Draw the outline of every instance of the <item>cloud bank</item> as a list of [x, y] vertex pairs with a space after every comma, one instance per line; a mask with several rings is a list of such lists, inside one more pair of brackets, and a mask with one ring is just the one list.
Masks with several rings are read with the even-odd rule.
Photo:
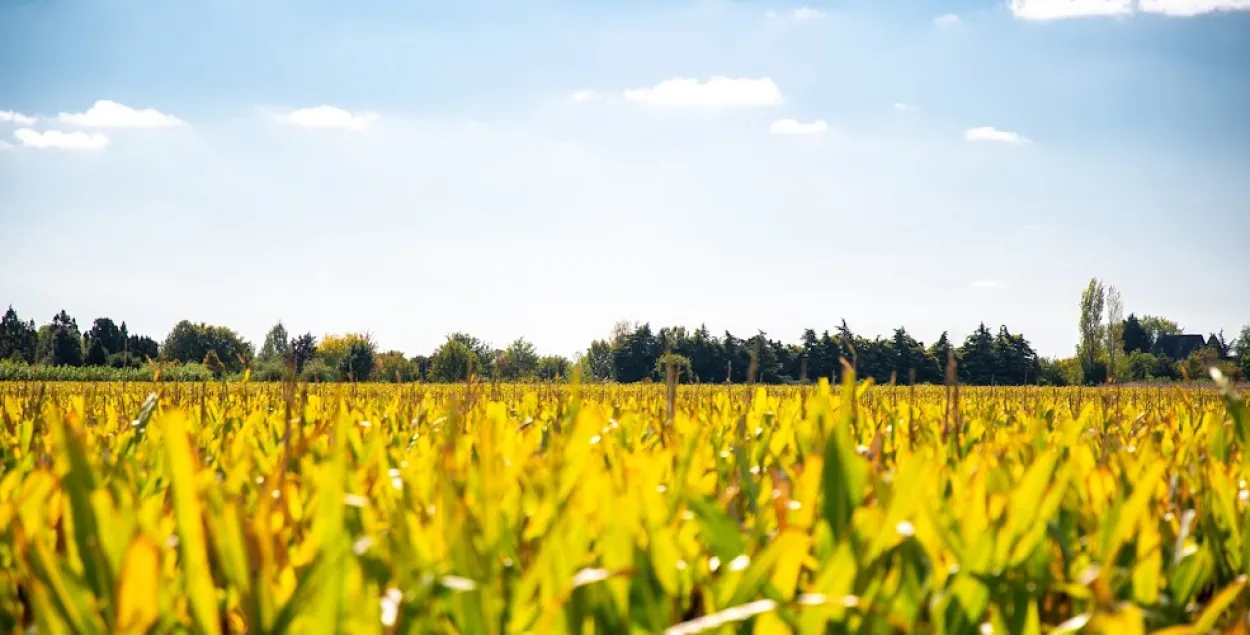
[[1188, 17], [1217, 12], [1250, 11], [1250, 0], [1009, 0], [1008, 4], [1013, 15], [1020, 20], [1045, 21], [1078, 18], [1128, 16], [1139, 12], [1177, 17]]
[[28, 128], [22, 128], [15, 131], [14, 135], [21, 145], [25, 147], [39, 149], [92, 150], [100, 150], [108, 146], [109, 140], [103, 133], [89, 133], [81, 131], [67, 132], [56, 130], [38, 131]]
[[29, 126], [35, 124], [35, 119], [36, 118], [12, 111], [0, 111], [0, 122], [10, 122], [22, 126]]
[[98, 100], [84, 113], [61, 113], [57, 118], [60, 122], [81, 127], [102, 128], [159, 128], [179, 126], [186, 123], [178, 118], [150, 108], [138, 110], [110, 100]]

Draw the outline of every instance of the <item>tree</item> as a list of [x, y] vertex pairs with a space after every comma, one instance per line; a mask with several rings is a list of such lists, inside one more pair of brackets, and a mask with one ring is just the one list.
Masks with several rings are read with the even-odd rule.
[[344, 380], [355, 382], [364, 382], [369, 380], [374, 369], [374, 358], [376, 347], [371, 338], [365, 337], [352, 338], [348, 343], [346, 350], [339, 360], [337, 369]]
[[472, 370], [473, 374], [479, 377], [491, 377], [493, 372], [493, 363], [497, 354], [489, 344], [469, 334], [462, 332], [456, 332], [447, 337], [451, 340], [458, 341], [467, 347], [474, 355]]
[[726, 370], [725, 350], [721, 340], [710, 333], [705, 324], [694, 330], [686, 344], [685, 350], [681, 353], [687, 356], [691, 364], [689, 372], [691, 380], [714, 383], [721, 381], [725, 378]]
[[994, 382], [999, 384], [1022, 385], [1037, 383], [1041, 370], [1036, 352], [1022, 335], [1012, 335], [1004, 324], [1000, 329], [994, 341], [994, 351], [996, 366]]
[[662, 355], [656, 360], [655, 372], [659, 377], [667, 381], [667, 374], [670, 369], [675, 373], [674, 381], [681, 382], [684, 378], [687, 382], [690, 378], [692, 365], [688, 357], [675, 353], [669, 352]]
[[337, 372], [326, 364], [324, 360], [315, 357], [307, 361], [300, 372], [299, 375], [301, 381], [310, 382], [329, 382], [334, 381], [337, 377]]
[[1122, 326], [1123, 351], [1128, 355], [1135, 352], [1150, 353], [1153, 345], [1150, 334], [1134, 314], [1130, 314]]
[[10, 306], [0, 321], [0, 361], [9, 360], [24, 362], [30, 364], [35, 362], [38, 342], [38, 331], [33, 321], [22, 322], [15, 310]]
[[292, 359], [296, 369], [296, 373], [302, 373], [306, 364], [315, 358], [318, 344], [316, 337], [310, 333], [306, 333], [291, 340], [289, 348]]
[[401, 351], [391, 350], [376, 356], [374, 364], [376, 368], [373, 376], [376, 380], [390, 382], [405, 383], [415, 381], [420, 377], [418, 364], [414, 361], [407, 359]]
[[373, 346], [372, 336], [367, 333], [347, 333], [342, 335], [332, 334], [325, 335], [317, 346], [316, 352], [317, 356], [324, 360], [329, 367], [336, 370], [340, 369], [344, 358], [348, 353], [353, 342], [360, 341], [364, 342], [370, 346]]
[[780, 354], [780, 343], [769, 339], [764, 331], [758, 331], [756, 335], [748, 341], [748, 349], [751, 355], [755, 357], [755, 376], [747, 379], [768, 384], [781, 383], [785, 375], [783, 361]]
[[1183, 333], [1183, 328], [1173, 321], [1162, 317], [1147, 315], [1143, 315], [1140, 320], [1141, 326], [1148, 333], [1151, 349], [1158, 340], [1161, 335], [1178, 335]]
[[1061, 360], [1054, 360], [1046, 358], [1039, 358], [1039, 384], [1047, 386], [1064, 386], [1068, 385], [1068, 381], [1064, 371], [1064, 368]]
[[908, 334], [905, 328], [899, 327], [894, 332], [890, 345], [890, 351], [892, 359], [892, 369], [896, 376], [896, 381], [901, 384], [910, 383], [913, 372], [918, 381], [922, 380], [921, 375], [926, 365], [927, 359], [927, 354], [922, 344], [917, 341]]
[[631, 333], [623, 337], [621, 342], [615, 347], [613, 361], [618, 381], [629, 383], [639, 381], [652, 375], [656, 361], [662, 352], [660, 342], [653, 334], [649, 324], [643, 324]]
[[1085, 382], [1089, 383], [1101, 374], [1105, 376], [1105, 367], [1100, 369], [1103, 352], [1104, 332], [1103, 317], [1105, 302], [1105, 289], [1103, 284], [1098, 278], [1090, 279], [1089, 284], [1082, 294], [1080, 306], [1080, 318], [1079, 322], [1080, 340], [1077, 350]]
[[929, 348], [928, 355], [929, 359], [933, 366], [927, 370], [922, 381], [926, 381], [934, 383], [941, 383], [945, 381], [946, 374], [946, 370], [952, 345], [950, 343], [948, 333], [944, 331], [936, 342]]
[[977, 330], [968, 336], [958, 352], [959, 360], [958, 371], [961, 382], [974, 385], [988, 385], [996, 382], [996, 374], [998, 362], [995, 352], [995, 337], [982, 322]]
[[161, 354], [164, 359], [184, 363], [201, 363], [212, 351], [222, 364], [226, 372], [239, 372], [250, 362], [254, 352], [252, 345], [244, 340], [234, 330], [221, 326], [213, 326], [202, 323], [195, 324], [183, 319], [170, 331], [161, 350]]
[[80, 332], [75, 320], [63, 310], [55, 315], [51, 323], [41, 327], [38, 333], [37, 352], [37, 359], [40, 364], [52, 366], [82, 366], [83, 359], [82, 340]]
[[1232, 346], [1233, 356], [1234, 361], [1240, 369], [1242, 378], [1250, 379], [1250, 323], [1241, 328], [1238, 338], [1234, 342]]
[[1122, 356], [1124, 346], [1123, 341], [1123, 302], [1119, 290], [1113, 285], [1106, 288], [1105, 300], [1107, 315], [1107, 325], [1105, 331], [1106, 341], [1105, 348], [1108, 358], [1108, 373], [1110, 378], [1114, 380], [1116, 378]]
[[209, 349], [201, 363], [213, 374], [214, 378], [222, 378], [228, 370], [215, 349]]
[[414, 380], [419, 381], [425, 381], [428, 379], [430, 363], [430, 358], [423, 355], [415, 355], [410, 360], [413, 367], [414, 376]]
[[1156, 356], [1147, 352], [1134, 351], [1128, 354], [1125, 361], [1126, 378], [1135, 381], [1173, 380], [1178, 377], [1176, 364], [1165, 356]]
[[156, 360], [159, 356], [159, 344], [151, 337], [139, 335], [128, 335], [127, 353], [132, 357], [141, 360], [151, 359]]
[[499, 354], [495, 362], [495, 367], [498, 378], [507, 381], [514, 381], [520, 379], [530, 379], [537, 376], [539, 364], [539, 356], [533, 344], [522, 338], [518, 338]]
[[262, 361], [285, 361], [290, 354], [291, 344], [287, 330], [280, 320], [270, 330], [267, 334], [258, 357]]
[[127, 347], [127, 341], [126, 334], [110, 318], [105, 317], [94, 320], [92, 327], [83, 335], [84, 361], [85, 365], [92, 366], [103, 366], [107, 364], [111, 355], [123, 352]]
[[539, 358], [537, 370], [539, 379], [546, 381], [553, 381], [565, 377], [570, 366], [569, 360], [563, 356], [555, 355], [550, 355]]
[[434, 352], [430, 359], [429, 376], [432, 381], [450, 383], [468, 380], [470, 370], [475, 365], [475, 353], [462, 341], [448, 337], [447, 341]]
[[1180, 363], [1184, 368], [1190, 380], [1196, 380], [1209, 379], [1210, 368], [1218, 368], [1225, 376], [1235, 380], [1240, 373], [1240, 368], [1229, 361], [1222, 359], [1218, 350], [1210, 346], [1204, 346], [1191, 353], [1187, 359]]
[[588, 380], [609, 381], [615, 379], [615, 369], [613, 363], [613, 355], [610, 342], [602, 340], [593, 340], [586, 353], [581, 356], [580, 363], [582, 367], [583, 378]]
[[1215, 350], [1220, 358], [1223, 359], [1230, 357], [1231, 351], [1231, 346], [1226, 340], [1222, 329], [1219, 333], [1211, 333], [1207, 341], [1207, 346]]

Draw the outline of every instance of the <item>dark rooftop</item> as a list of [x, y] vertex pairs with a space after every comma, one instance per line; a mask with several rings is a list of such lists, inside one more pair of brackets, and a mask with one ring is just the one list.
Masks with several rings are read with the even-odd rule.
[[1206, 340], [1202, 335], [1192, 334], [1182, 334], [1180, 335], [1160, 335], [1152, 348], [1151, 353], [1156, 356], [1163, 355], [1178, 361], [1186, 359], [1193, 352], [1206, 345]]

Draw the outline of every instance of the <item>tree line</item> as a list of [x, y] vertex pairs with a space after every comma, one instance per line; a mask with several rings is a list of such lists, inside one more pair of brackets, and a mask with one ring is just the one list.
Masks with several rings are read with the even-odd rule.
[[[663, 381], [669, 371], [682, 383], [806, 383], [823, 377], [839, 381], [845, 359], [860, 377], [871, 377], [879, 383], [943, 383], [951, 370], [959, 382], [972, 385], [1065, 385], [1203, 377], [1210, 366], [1220, 366], [1228, 377], [1250, 377], [1250, 324], [1230, 343], [1217, 333], [1181, 360], [1155, 350], [1160, 338], [1184, 332], [1175, 322], [1155, 316], [1122, 316], [1118, 291], [1095, 279], [1081, 296], [1080, 341], [1075, 356], [1061, 360], [1040, 357], [1026, 338], [1003, 325], [994, 330], [982, 323], [958, 345], [945, 333], [928, 346], [899, 326], [888, 338], [863, 336], [852, 331], [845, 320], [831, 330], [805, 329], [797, 343], [784, 343], [761, 331], [745, 337], [682, 327], [653, 328], [649, 323], [618, 323], [607, 337], [595, 340], [576, 358], [541, 354], [523, 337], [499, 349], [465, 332], [452, 333], [432, 354], [409, 356], [398, 350], [382, 350], [368, 332], [317, 337], [310, 333], [292, 335], [281, 321], [269, 330], [259, 350], [229, 327], [180, 321], [162, 341], [129, 332], [126, 323], [98, 317], [84, 333], [64, 310], [42, 327], [21, 319], [11, 305], [0, 322], [0, 364], [13, 367], [136, 369], [152, 364], [200, 371], [217, 378], [239, 377], [246, 371], [256, 380], [273, 381], [292, 376], [307, 381], [457, 382], [472, 376], [501, 381], [554, 381], [579, 372], [583, 380], [623, 382]], [[33, 376], [39, 373], [9, 373], [0, 376]]]

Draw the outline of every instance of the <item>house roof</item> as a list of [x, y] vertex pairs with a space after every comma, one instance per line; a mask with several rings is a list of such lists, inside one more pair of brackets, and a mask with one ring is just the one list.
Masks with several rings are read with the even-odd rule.
[[1156, 356], [1163, 355], [1175, 360], [1184, 360], [1192, 353], [1206, 345], [1207, 341], [1202, 335], [1194, 334], [1182, 334], [1180, 335], [1160, 335], [1152, 347], [1151, 353]]

